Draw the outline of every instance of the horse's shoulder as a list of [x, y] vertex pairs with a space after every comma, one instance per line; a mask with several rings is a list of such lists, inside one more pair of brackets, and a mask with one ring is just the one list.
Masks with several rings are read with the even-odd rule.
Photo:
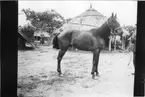
[[92, 32], [97, 32], [99, 28], [93, 28], [89, 30]]

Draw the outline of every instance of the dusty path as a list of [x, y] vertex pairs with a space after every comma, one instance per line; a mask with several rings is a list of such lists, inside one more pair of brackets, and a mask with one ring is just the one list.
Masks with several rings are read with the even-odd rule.
[[36, 97], [34, 96], [41, 97], [92, 97], [132, 97], [133, 93], [133, 90], [134, 76], [130, 74], [135, 71], [134, 70], [132, 64], [129, 66], [127, 66], [130, 57], [130, 53], [101, 53], [99, 63], [99, 69], [100, 77], [96, 77], [94, 80], [91, 78], [91, 74], [90, 74], [92, 66], [92, 54], [88, 52], [67, 52], [64, 57], [62, 61], [62, 71], [63, 75], [62, 77], [58, 77], [58, 75], [56, 71], [57, 62], [56, 60], [58, 52], [57, 50], [51, 49], [51, 47], [45, 47], [45, 46], [33, 51], [18, 51], [18, 95], [22, 97], [27, 97], [29, 96]]

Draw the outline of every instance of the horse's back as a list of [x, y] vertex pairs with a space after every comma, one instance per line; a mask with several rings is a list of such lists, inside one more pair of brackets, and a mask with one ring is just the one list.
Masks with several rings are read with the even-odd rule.
[[70, 41], [72, 37], [79, 33], [80, 31], [79, 30], [75, 30], [71, 29], [72, 30], [65, 30], [59, 34], [58, 39], [61, 41]]
[[72, 38], [76, 36], [74, 35], [76, 35], [81, 32], [78, 30], [70, 29], [68, 30], [69, 29], [65, 30], [58, 35], [58, 38], [59, 42], [58, 40], [60, 49], [67, 49], [71, 44]]
[[102, 48], [102, 44], [103, 46], [104, 44], [103, 38], [102, 40], [99, 36], [95, 37], [90, 31], [82, 31], [79, 33], [74, 37], [72, 37], [72, 43], [71, 44], [75, 47], [82, 50], [92, 51], [98, 48]]
[[75, 30], [66, 30], [62, 32], [58, 35], [58, 36], [60, 47], [60, 48], [64, 49], [62, 48], [68, 48], [70, 45], [77, 48], [81, 50], [88, 50], [86, 51], [94, 50], [98, 48], [102, 48], [102, 47], [104, 44], [103, 38], [102, 40], [98, 35], [97, 37], [93, 35], [92, 30], [85, 31]]

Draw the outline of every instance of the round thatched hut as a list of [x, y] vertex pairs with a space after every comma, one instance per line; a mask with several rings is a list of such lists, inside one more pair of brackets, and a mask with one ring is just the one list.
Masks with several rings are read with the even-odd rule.
[[54, 33], [59, 33], [64, 30], [69, 29], [75, 29], [84, 30], [88, 30], [94, 28], [100, 27], [107, 19], [108, 18], [93, 8], [91, 4], [90, 7], [90, 8], [86, 10], [86, 11], [75, 17], [68, 22], [64, 24], [61, 28], [57, 29]]
[[77, 16], [70, 21], [69, 23], [74, 24], [80, 24], [78, 25], [89, 27], [89, 26], [96, 27], [100, 27], [106, 20], [108, 18], [93, 8], [92, 9], [92, 5], [89, 6], [91, 7], [84, 12], [78, 16]]

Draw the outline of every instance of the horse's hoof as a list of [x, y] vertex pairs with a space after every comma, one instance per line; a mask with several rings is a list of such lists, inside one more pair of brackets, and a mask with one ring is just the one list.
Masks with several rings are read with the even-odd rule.
[[62, 75], [62, 73], [58, 73], [58, 76], [61, 77]]
[[95, 77], [95, 74], [92, 74], [92, 79], [96, 78]]
[[95, 73], [97, 74], [95, 75], [99, 77], [99, 73]]
[[100, 77], [100, 75], [98, 74], [95, 76]]

